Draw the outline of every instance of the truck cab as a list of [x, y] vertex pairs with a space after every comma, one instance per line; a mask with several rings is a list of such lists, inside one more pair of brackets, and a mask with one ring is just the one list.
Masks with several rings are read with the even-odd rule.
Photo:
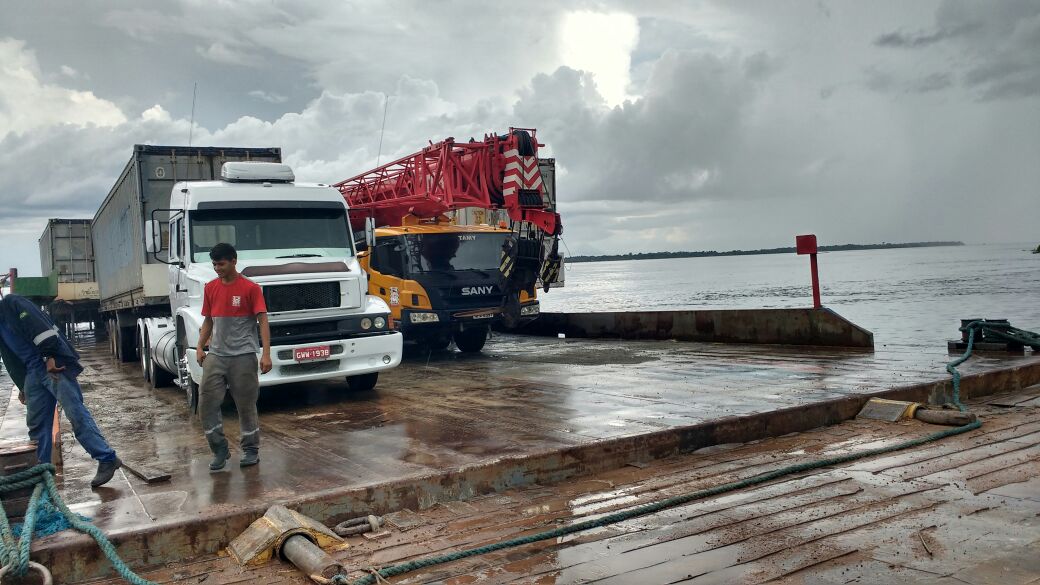
[[166, 250], [170, 317], [144, 318], [139, 324], [143, 361], [153, 368], [152, 376], [164, 377], [158, 366], [173, 376], [187, 393], [189, 405], [195, 406], [202, 369], [196, 358], [205, 284], [216, 278], [208, 252], [216, 243], [225, 242], [236, 247], [238, 271], [261, 287], [268, 311], [271, 334], [272, 371], [259, 377], [261, 387], [316, 380], [346, 377], [353, 390], [374, 388], [379, 372], [399, 365], [402, 354], [402, 333], [392, 330], [390, 306], [380, 297], [368, 294], [368, 279], [359, 260], [348, 222], [346, 202], [337, 190], [322, 184], [296, 184], [291, 168], [281, 163], [225, 162], [220, 181], [177, 182], [172, 190], [165, 229], [157, 219], [145, 222], [146, 250], [153, 255]]
[[368, 293], [383, 299], [389, 305], [395, 325], [406, 337], [432, 349], [444, 349], [452, 340], [462, 352], [475, 352], [483, 349], [491, 323], [502, 319], [509, 303], [519, 303], [519, 318], [525, 321], [538, 317], [539, 305], [534, 290], [512, 293], [517, 299], [510, 299], [501, 269], [504, 247], [512, 232], [508, 229], [485, 225], [455, 225], [444, 217], [427, 221], [413, 221], [400, 226], [375, 229], [374, 246], [360, 254], [362, 268], [369, 274]]

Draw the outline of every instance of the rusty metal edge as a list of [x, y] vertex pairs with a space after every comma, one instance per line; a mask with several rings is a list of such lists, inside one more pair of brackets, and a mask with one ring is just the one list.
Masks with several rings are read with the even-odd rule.
[[562, 313], [546, 312], [530, 323], [511, 329], [499, 324], [496, 329], [524, 335], [556, 337], [560, 332], [569, 337], [644, 340], [663, 340], [766, 345], [790, 345], [806, 347], [844, 347], [870, 350], [874, 348], [873, 333], [853, 323], [833, 310], [824, 308], [726, 309]]
[[[871, 393], [859, 393], [821, 402], [743, 416], [728, 417], [694, 425], [503, 458], [492, 462], [379, 484], [322, 491], [301, 497], [235, 507], [224, 507], [220, 515], [204, 516], [164, 525], [108, 535], [124, 560], [137, 570], [216, 553], [274, 504], [281, 504], [329, 524], [368, 513], [379, 515], [407, 508], [424, 509], [443, 501], [461, 500], [533, 484], [549, 485], [576, 477], [618, 468], [628, 464], [676, 455], [716, 444], [749, 442], [839, 423], [854, 417], [870, 397], [881, 397], [898, 400], [944, 402], [948, 400], [953, 387], [949, 379], [896, 387]], [[73, 582], [114, 575], [112, 569], [92, 539], [84, 535], [57, 535], [37, 540], [31, 553], [35, 560], [51, 568], [59, 582]], [[961, 379], [962, 399], [1018, 390], [1040, 383], [1040, 360], [1031, 363], [967, 375]]]

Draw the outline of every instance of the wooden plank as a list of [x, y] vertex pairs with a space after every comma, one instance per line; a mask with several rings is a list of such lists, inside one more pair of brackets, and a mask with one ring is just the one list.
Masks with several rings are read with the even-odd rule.
[[144, 481], [149, 484], [161, 482], [170, 480], [172, 476], [169, 472], [161, 471], [142, 464], [133, 463], [133, 464], [123, 461], [122, 467]]

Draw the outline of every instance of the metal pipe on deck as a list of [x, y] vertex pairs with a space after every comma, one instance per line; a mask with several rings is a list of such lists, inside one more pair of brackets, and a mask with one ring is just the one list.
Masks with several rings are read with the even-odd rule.
[[334, 576], [344, 572], [343, 567], [324, 551], [305, 536], [298, 534], [287, 538], [281, 549], [281, 555], [302, 571], [312, 580], [318, 583], [329, 583]]

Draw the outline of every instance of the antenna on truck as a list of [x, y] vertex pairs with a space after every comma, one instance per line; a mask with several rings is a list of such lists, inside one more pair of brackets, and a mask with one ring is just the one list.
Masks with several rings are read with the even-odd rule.
[[188, 143], [189, 148], [192, 144], [193, 131], [194, 121], [194, 117], [196, 102], [197, 86], [197, 82], [194, 82], [193, 91], [193, 98], [192, 103], [190, 123]]
[[379, 144], [377, 155], [377, 167], [380, 165], [382, 145], [389, 102], [391, 96], [387, 95], [385, 99], [384, 108], [384, 115], [383, 117], [380, 135]]

